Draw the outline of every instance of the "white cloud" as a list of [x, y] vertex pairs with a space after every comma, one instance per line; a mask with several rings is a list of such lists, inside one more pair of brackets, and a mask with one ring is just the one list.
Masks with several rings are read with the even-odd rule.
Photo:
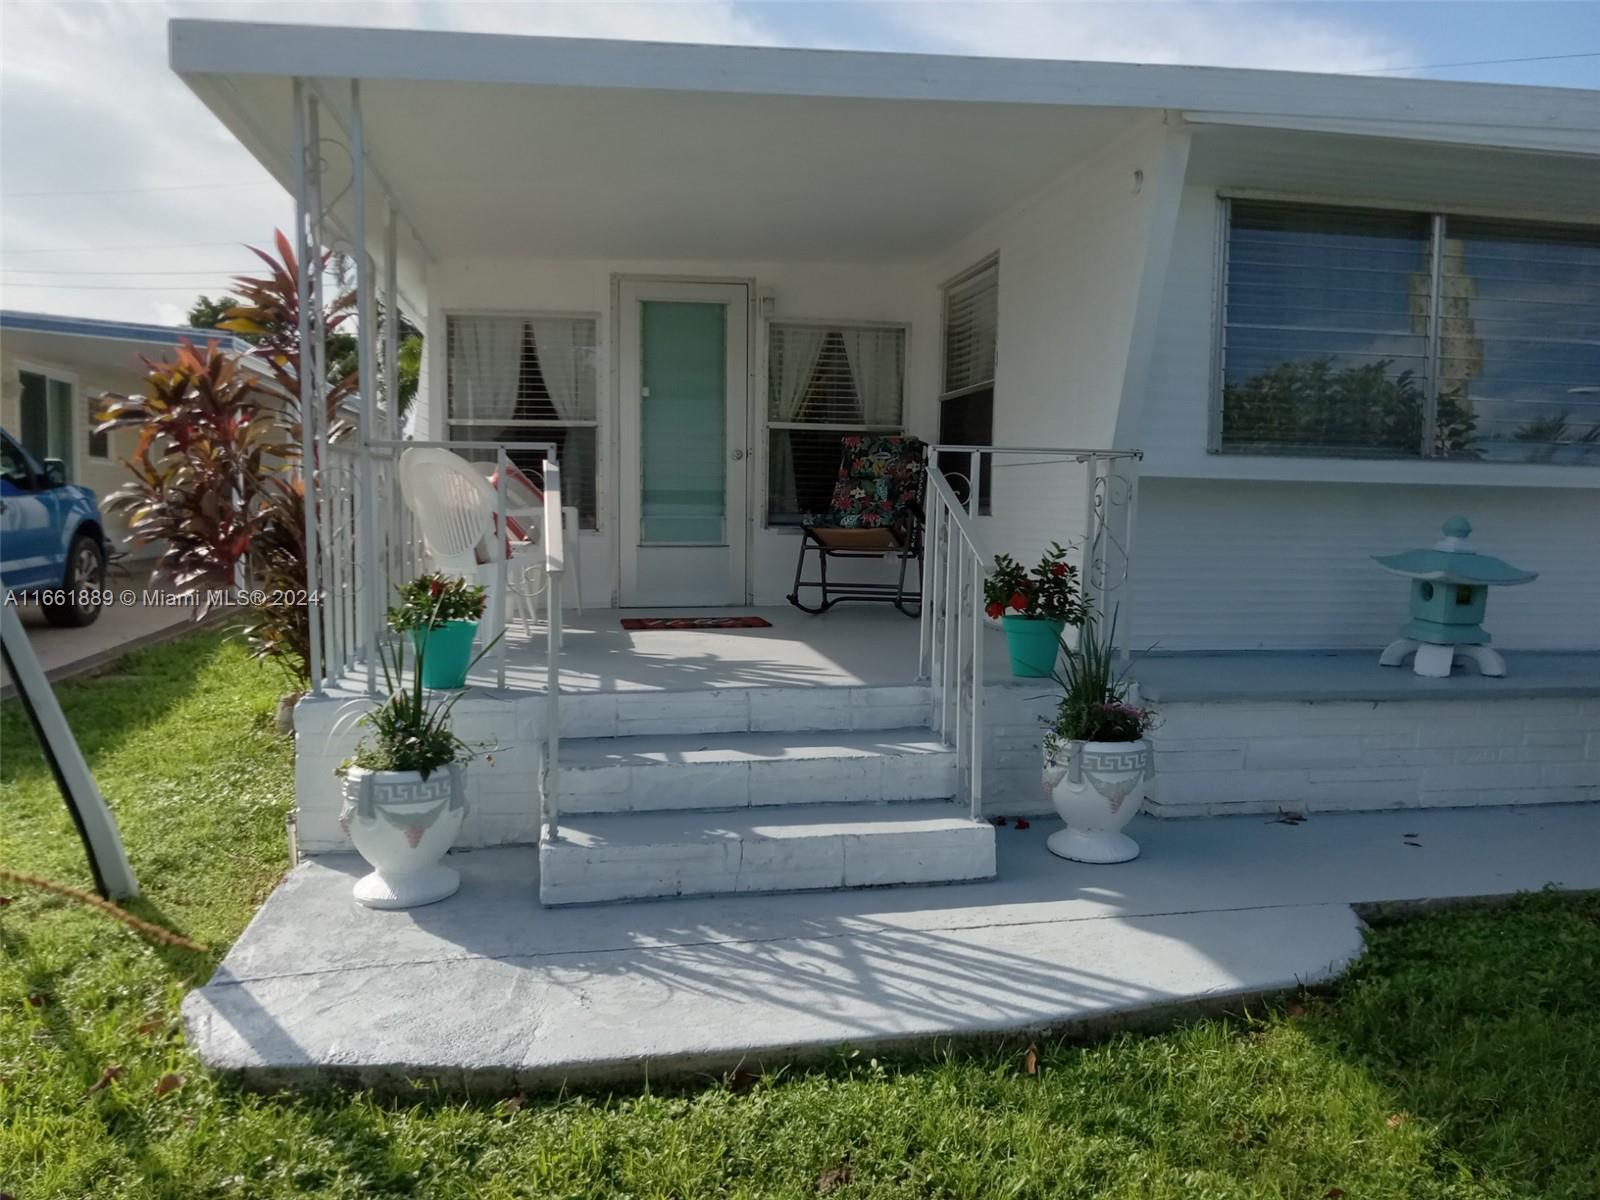
[[900, 3], [884, 6], [883, 15], [901, 35], [935, 51], [1006, 57], [1203, 65], [1334, 72], [1359, 70], [1409, 61], [1410, 50], [1394, 39], [1335, 19], [1259, 3], [1064, 3], [996, 2], [984, 3]]
[[[738, 44], [795, 44], [1006, 55], [1338, 69], [1390, 61], [1406, 52], [1387, 40], [1329, 19], [1267, 5], [921, 4], [896, 5], [680, 3], [474, 3], [431, 0], [301, 3], [86, 0], [53, 4], [0, 0], [0, 302], [6, 307], [178, 323], [197, 292], [223, 290], [228, 272], [251, 264], [239, 242], [263, 243], [291, 218], [289, 200], [167, 67], [166, 22], [172, 16]], [[17, 193], [95, 191], [92, 195], [22, 195]]]

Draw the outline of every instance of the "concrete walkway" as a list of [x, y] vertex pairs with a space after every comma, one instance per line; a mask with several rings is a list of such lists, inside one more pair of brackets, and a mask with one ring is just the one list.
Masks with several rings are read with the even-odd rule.
[[348, 895], [362, 864], [348, 857], [301, 864], [273, 894], [206, 987], [188, 995], [183, 1007], [189, 1038], [204, 1062], [253, 1086], [291, 1086], [336, 1079], [382, 1086], [417, 1076], [482, 1090], [588, 1085], [714, 1072], [826, 1054], [842, 1043], [866, 1047], [986, 1033], [1075, 1029], [1331, 979], [1362, 951], [1361, 924], [1351, 904], [1502, 894], [1545, 887], [1600, 888], [1600, 805], [1417, 811], [1316, 817], [1294, 826], [1255, 817], [1180, 822], [1140, 819], [1131, 829], [1146, 853], [1134, 863], [1097, 868], [1055, 860], [1043, 846], [1056, 821], [999, 830], [999, 878], [980, 884], [640, 903], [545, 911], [536, 905], [536, 855], [530, 847], [453, 854], [466, 882], [455, 898], [405, 914], [361, 910]]

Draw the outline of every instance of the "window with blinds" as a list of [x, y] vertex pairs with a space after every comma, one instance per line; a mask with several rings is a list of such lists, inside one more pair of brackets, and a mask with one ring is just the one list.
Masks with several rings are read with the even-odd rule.
[[[940, 399], [939, 442], [949, 445], [993, 445], [994, 384], [997, 359], [999, 274], [998, 258], [992, 258], [964, 273], [946, 287], [944, 295], [944, 334], [942, 383]], [[957, 453], [941, 455], [938, 464], [962, 502], [967, 502], [971, 456]], [[989, 512], [992, 477], [992, 456], [984, 456], [978, 511]]]
[[1220, 449], [1230, 452], [1560, 462], [1600, 458], [1600, 359], [1600, 233], [1594, 230], [1465, 219], [1434, 214], [1235, 201], [1228, 202], [1222, 321]]
[[[519, 443], [553, 443], [561, 466], [564, 501], [578, 506], [582, 528], [595, 528], [597, 427], [596, 320], [586, 316], [447, 316], [447, 410], [451, 440], [501, 443], [516, 466], [537, 481], [544, 453], [535, 446], [519, 451]], [[465, 457], [481, 456], [463, 451]]]
[[822, 514], [829, 506], [841, 456], [841, 439], [852, 434], [897, 434], [902, 432], [906, 333], [899, 327], [774, 322], [769, 323], [767, 412], [768, 442], [767, 519], [771, 525], [799, 524], [806, 514]]

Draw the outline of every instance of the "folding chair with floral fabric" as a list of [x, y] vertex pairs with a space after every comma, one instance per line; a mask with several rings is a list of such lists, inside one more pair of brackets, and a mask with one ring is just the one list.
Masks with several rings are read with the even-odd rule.
[[[926, 474], [926, 445], [920, 439], [897, 436], [848, 436], [842, 439], [841, 461], [829, 511], [822, 517], [806, 516], [790, 603], [808, 613], [822, 613], [843, 600], [886, 601], [913, 618], [920, 613], [923, 505]], [[829, 559], [892, 559], [899, 559], [898, 582], [829, 582]], [[820, 572], [815, 580], [803, 579], [807, 553], [816, 552]], [[799, 598], [805, 588], [819, 589], [819, 603], [812, 607]], [[912, 591], [907, 590], [910, 563], [918, 564]]]

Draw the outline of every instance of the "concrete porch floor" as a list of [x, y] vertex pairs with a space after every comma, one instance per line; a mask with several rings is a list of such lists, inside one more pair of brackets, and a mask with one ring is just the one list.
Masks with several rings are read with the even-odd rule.
[[[560, 673], [563, 692], [680, 691], [750, 687], [849, 687], [906, 685], [917, 680], [920, 622], [879, 604], [845, 604], [817, 617], [786, 605], [721, 609], [589, 609], [565, 614]], [[542, 625], [534, 625], [532, 638], [525, 635], [520, 621], [512, 621], [506, 636], [508, 686], [542, 691], [545, 685], [546, 635]], [[669, 616], [704, 617], [757, 615], [771, 623], [769, 628], [739, 629], [626, 631], [619, 624], [624, 617]], [[1002, 632], [987, 630], [985, 676], [990, 683], [1011, 682]], [[489, 685], [495, 673], [493, 652], [481, 661], [472, 681]]]
[[867, 1048], [964, 1035], [1091, 1027], [1190, 1004], [1214, 1004], [1333, 978], [1362, 951], [1357, 904], [1493, 895], [1545, 887], [1600, 888], [1600, 804], [1316, 816], [1296, 826], [1254, 816], [1175, 823], [1140, 818], [1131, 829], [1145, 850], [1135, 863], [1095, 868], [1054, 859], [1043, 845], [1054, 819], [999, 830], [999, 876], [991, 882], [935, 887], [684, 900], [549, 910], [537, 906], [536, 851], [525, 847], [455, 853], [465, 884], [454, 898], [404, 914], [358, 908], [348, 890], [364, 866], [349, 856], [304, 863], [291, 872], [232, 949], [210, 983], [184, 1000], [188, 1038], [206, 1064], [260, 1088], [340, 1081], [383, 1086], [418, 1077], [484, 1091], [659, 1080], [826, 1055], [842, 1043]]

